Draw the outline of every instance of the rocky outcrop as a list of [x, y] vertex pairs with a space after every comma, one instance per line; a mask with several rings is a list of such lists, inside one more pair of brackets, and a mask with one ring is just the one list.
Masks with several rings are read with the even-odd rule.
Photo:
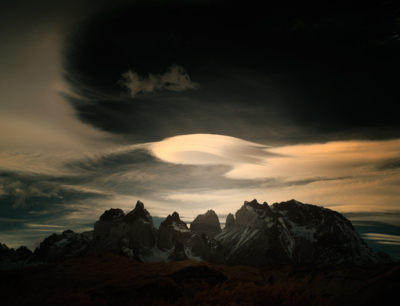
[[102, 251], [111, 251], [124, 254], [130, 257], [138, 259], [142, 256], [148, 256], [152, 253], [151, 249], [155, 246], [156, 238], [152, 218], [150, 214], [144, 207], [143, 202], [137, 201], [135, 209], [125, 215], [121, 209], [111, 209], [105, 212], [94, 225], [94, 235], [95, 239], [92, 244], [90, 252], [95, 253]]
[[191, 231], [188, 228], [185, 222], [181, 221], [178, 213], [174, 212], [173, 214], [168, 216], [161, 224], [159, 230], [159, 234], [157, 243], [157, 247], [161, 250], [166, 250], [170, 249], [179, 243], [186, 245], [192, 235]]
[[169, 255], [168, 260], [169, 262], [173, 262], [180, 261], [188, 260], [188, 258], [185, 252], [184, 245], [180, 243], [177, 243], [174, 247], [173, 252]]
[[0, 243], [0, 270], [5, 270], [17, 268], [24, 265], [31, 256], [33, 252], [29, 250], [29, 249], [24, 246], [22, 246], [15, 250], [14, 248], [8, 248], [8, 246], [4, 244]]
[[221, 232], [221, 228], [218, 217], [214, 211], [213, 210], [209, 210], [204, 214], [198, 215], [191, 224], [190, 226], [190, 230], [195, 233], [200, 234], [204, 233], [209, 237], [213, 237]]
[[124, 223], [131, 224], [135, 222], [135, 221], [139, 219], [151, 224], [153, 227], [153, 221], [151, 216], [149, 212], [144, 208], [144, 204], [140, 201], [137, 201], [137, 203], [135, 209], [130, 212], [125, 216], [122, 219]]
[[111, 208], [110, 210], [106, 210], [100, 217], [99, 221], [94, 224], [94, 238], [100, 237], [98, 238], [105, 239], [111, 237], [114, 239], [120, 239], [124, 235], [124, 231], [120, 225], [126, 214], [120, 209], [115, 209]]
[[234, 225], [235, 227], [236, 222], [234, 217], [233, 214], [229, 213], [226, 218], [225, 229], [228, 229], [233, 227]]
[[202, 235], [194, 234], [188, 242], [187, 246], [190, 254], [202, 261], [204, 261], [218, 264], [222, 264], [226, 263], [223, 250], [221, 243], [213, 238], [208, 238], [203, 232]]
[[76, 233], [71, 230], [67, 230], [60, 234], [53, 234], [47, 238], [43, 240], [33, 253], [33, 255], [29, 258], [28, 263], [33, 263], [37, 262], [46, 263], [53, 263], [62, 261], [67, 259], [72, 258], [80, 257], [86, 255], [87, 248], [91, 245], [93, 238], [93, 231], [85, 232], [80, 234]]
[[274, 216], [274, 214], [271, 209], [266, 202], [260, 204], [254, 199], [253, 201], [249, 202], [246, 201], [244, 205], [236, 212], [235, 217], [236, 215], [236, 220], [235, 225], [241, 225], [257, 227], [262, 227], [265, 221]]
[[197, 234], [194, 234], [188, 242], [188, 246], [191, 252], [191, 255], [198, 257], [205, 261], [209, 262], [211, 259], [211, 250], [208, 244], [208, 240], [206, 236], [204, 234], [201, 238], [201, 236]]
[[344, 265], [359, 265], [371, 263], [383, 262], [382, 256], [377, 256], [367, 246], [354, 229], [350, 221], [338, 213], [322, 207], [301, 203], [295, 200], [274, 204], [270, 206], [266, 203], [260, 204], [255, 200], [245, 203], [236, 213], [236, 224], [226, 228], [214, 238], [222, 244], [227, 262], [231, 264], [247, 264], [266, 265], [281, 262], [289, 262], [332, 263]]
[[225, 264], [226, 262], [225, 256], [224, 254], [224, 250], [222, 245], [219, 241], [214, 238], [210, 238], [208, 241], [208, 245], [210, 249], [211, 257], [209, 261], [212, 263], [219, 264]]

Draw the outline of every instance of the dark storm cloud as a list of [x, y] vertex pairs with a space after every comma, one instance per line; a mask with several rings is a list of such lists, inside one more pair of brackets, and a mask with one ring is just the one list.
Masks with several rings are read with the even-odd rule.
[[0, 173], [0, 199], [3, 203], [7, 203], [14, 208], [30, 209], [45, 206], [62, 204], [66, 204], [73, 200], [96, 197], [101, 197], [102, 195], [95, 192], [85, 191], [84, 189], [74, 188], [74, 185], [79, 186], [84, 180], [84, 178], [77, 178], [76, 176], [66, 177], [58, 177], [39, 175], [35, 175], [31, 173]]
[[[400, 50], [397, 34], [400, 29], [398, 20], [399, 10], [394, 3], [378, 4], [360, 7], [345, 6], [317, 7], [315, 14], [305, 7], [285, 7], [277, 5], [266, 10], [258, 10], [256, 6], [231, 6], [229, 15], [224, 5], [216, 4], [187, 5], [164, 3], [158, 6], [133, 6], [99, 15], [84, 23], [65, 43], [65, 60], [66, 78], [71, 81], [73, 90], [82, 95], [82, 100], [75, 99], [73, 103], [81, 119], [103, 130], [126, 135], [134, 141], [152, 141], [179, 134], [200, 133], [228, 134], [250, 140], [268, 138], [276, 142], [289, 142], [354, 138], [389, 138], [399, 135], [399, 128], [393, 108], [400, 95], [397, 78], [393, 76], [400, 63], [396, 52]], [[184, 68], [191, 81], [201, 85], [197, 91], [145, 93], [135, 95], [133, 99], [125, 93], [120, 81], [126, 70], [132, 70], [142, 80], [151, 75], [164, 75], [173, 64]], [[241, 127], [233, 130], [234, 123]], [[278, 129], [281, 133], [271, 131]]]

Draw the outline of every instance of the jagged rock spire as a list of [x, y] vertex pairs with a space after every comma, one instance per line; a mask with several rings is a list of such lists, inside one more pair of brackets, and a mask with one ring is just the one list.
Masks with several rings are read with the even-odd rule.
[[147, 222], [152, 222], [150, 215], [144, 208], [144, 204], [142, 202], [138, 201], [137, 201], [135, 209], [128, 213], [123, 220], [125, 223], [132, 224], [132, 222], [140, 218], [146, 221]]
[[210, 210], [209, 210], [204, 214], [198, 215], [191, 224], [190, 226], [190, 230], [195, 233], [200, 234], [204, 233], [209, 237], [213, 237], [221, 232], [221, 228], [218, 217], [215, 212], [216, 211]]
[[225, 229], [228, 229], [234, 227], [236, 222], [235, 221], [234, 215], [230, 213], [227, 216], [225, 225]]

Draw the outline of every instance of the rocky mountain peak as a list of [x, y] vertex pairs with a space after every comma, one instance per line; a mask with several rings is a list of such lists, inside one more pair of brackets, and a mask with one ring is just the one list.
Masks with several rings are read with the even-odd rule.
[[0, 251], [8, 251], [9, 249], [7, 245], [0, 243]]
[[245, 200], [244, 205], [251, 207], [258, 210], [270, 210], [270, 208], [266, 201], [262, 204], [259, 204], [257, 200], [255, 199], [249, 202]]
[[233, 264], [241, 263], [252, 264], [271, 264], [284, 261], [299, 262], [327, 262], [345, 265], [362, 264], [387, 261], [389, 260], [375, 254], [367, 246], [354, 229], [350, 221], [340, 214], [332, 210], [314, 205], [305, 204], [293, 199], [289, 201], [274, 204], [270, 206], [266, 203], [261, 205], [255, 200], [245, 203], [236, 213], [236, 223], [229, 225], [214, 238], [222, 243], [228, 263]]
[[189, 239], [191, 238], [192, 234], [188, 228], [186, 223], [180, 220], [179, 214], [175, 211], [172, 215], [168, 215], [166, 219], [162, 222], [159, 229], [158, 236], [157, 247], [162, 250], [166, 250], [176, 245], [176, 243], [181, 243], [186, 244]]
[[216, 211], [210, 210], [209, 210], [204, 214], [198, 215], [191, 224], [190, 226], [190, 230], [195, 233], [200, 234], [204, 233], [209, 237], [213, 237], [219, 233], [220, 233], [221, 229], [221, 228], [218, 217], [215, 212]]
[[75, 235], [77, 235], [76, 233], [69, 229], [67, 230], [65, 230], [62, 234], [62, 238], [67, 238], [65, 239], [71, 238]]
[[173, 215], [168, 215], [166, 219], [161, 223], [160, 228], [161, 226], [168, 227], [177, 227], [188, 230], [187, 224], [185, 222], [181, 221], [178, 213], [176, 212], [175, 212], [171, 214]]
[[144, 205], [139, 199], [136, 204], [136, 207], [134, 208], [139, 209], [140, 208], [144, 209]]
[[124, 222], [128, 224], [132, 224], [135, 220], [139, 219], [143, 219], [144, 221], [152, 223], [152, 219], [150, 215], [146, 209], [144, 209], [144, 205], [142, 202], [138, 201], [137, 202], [135, 208], [135, 209], [128, 213], [123, 219]]
[[173, 221], [177, 222], [181, 221], [178, 213], [177, 212], [173, 212], [172, 216], [171, 216]]
[[265, 201], [263, 204], [259, 204], [255, 198], [252, 202], [245, 201], [243, 205], [236, 213], [236, 225], [247, 225], [257, 227], [261, 227], [263, 223], [268, 222], [271, 218], [275, 216], [269, 205]]
[[100, 217], [100, 221], [120, 221], [125, 215], [125, 214], [121, 209], [117, 208], [117, 209], [112, 208], [110, 209], [105, 211]]
[[225, 229], [227, 229], [232, 228], [235, 224], [236, 223], [233, 214], [229, 213], [227, 216], [225, 225]]

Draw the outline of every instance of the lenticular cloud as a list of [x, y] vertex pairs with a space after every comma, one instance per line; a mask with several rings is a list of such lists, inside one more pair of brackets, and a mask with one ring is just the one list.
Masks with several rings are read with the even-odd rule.
[[203, 165], [236, 165], [245, 163], [248, 164], [264, 164], [266, 157], [276, 155], [267, 151], [268, 146], [266, 146], [232, 137], [219, 135], [201, 134], [191, 134], [189, 135], [184, 135], [167, 138], [159, 142], [151, 144], [150, 149], [156, 157], [166, 162], [178, 164]]
[[398, 160], [398, 149], [400, 145], [400, 140], [380, 141], [351, 141], [333, 142], [321, 144], [307, 144], [278, 147], [274, 148], [228, 136], [203, 134], [193, 134], [168, 138], [158, 142], [149, 144], [151, 152], [162, 161], [177, 164], [200, 165], [228, 165], [233, 168], [223, 176], [233, 179], [247, 179], [278, 178], [291, 181], [301, 180], [340, 179], [348, 177], [377, 175], [377, 171], [383, 175], [384, 170], [387, 175], [390, 171], [384, 165], [391, 165]]

